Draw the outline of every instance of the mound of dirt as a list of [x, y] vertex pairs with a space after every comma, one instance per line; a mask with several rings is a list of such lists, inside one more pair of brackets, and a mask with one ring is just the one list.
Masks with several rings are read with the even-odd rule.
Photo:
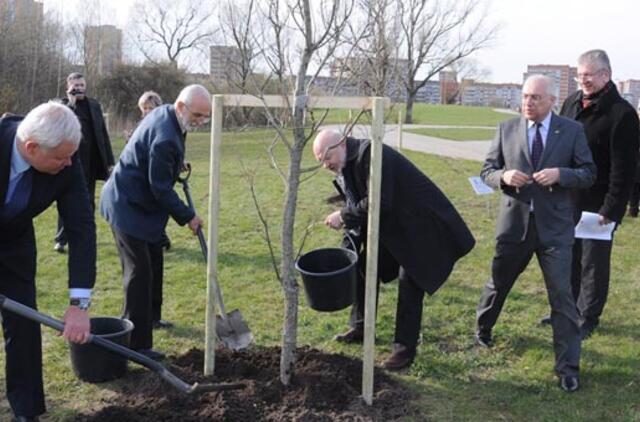
[[410, 403], [414, 394], [380, 369], [375, 369], [374, 406], [368, 406], [360, 399], [362, 364], [360, 360], [340, 355], [328, 354], [309, 348], [298, 349], [294, 378], [290, 386], [284, 388], [279, 381], [280, 348], [253, 348], [242, 352], [222, 350], [216, 352], [216, 376], [211, 378], [202, 376], [204, 356], [203, 351], [194, 349], [170, 361], [166, 366], [178, 376], [188, 382], [243, 383], [246, 387], [242, 389], [217, 392], [209, 392], [194, 396], [180, 393], [152, 372], [140, 369], [130, 370], [125, 378], [108, 385], [117, 390], [114, 396], [96, 405], [93, 411], [76, 416], [75, 421], [123, 422], [128, 421], [287, 421], [387, 421], [402, 418], [414, 419], [419, 415]]

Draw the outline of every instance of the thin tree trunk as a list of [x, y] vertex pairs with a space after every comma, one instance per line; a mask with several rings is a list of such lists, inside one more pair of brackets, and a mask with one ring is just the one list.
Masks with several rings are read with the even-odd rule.
[[294, 267], [295, 253], [293, 245], [294, 226], [297, 202], [302, 152], [296, 141], [289, 158], [291, 158], [288, 177], [288, 187], [285, 198], [282, 237], [282, 277], [285, 307], [280, 370], [280, 380], [285, 385], [289, 385], [293, 372], [293, 368], [296, 358], [295, 354], [297, 343], [298, 301], [298, 286]]
[[413, 107], [415, 102], [415, 98], [416, 94], [409, 91], [410, 92], [407, 92], [406, 108], [405, 121], [406, 124], [412, 124], [413, 122]]

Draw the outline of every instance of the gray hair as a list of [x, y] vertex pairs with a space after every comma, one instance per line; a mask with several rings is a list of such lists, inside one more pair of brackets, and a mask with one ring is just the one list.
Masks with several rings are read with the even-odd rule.
[[206, 99], [209, 104], [211, 104], [211, 95], [207, 89], [203, 86], [199, 84], [193, 84], [185, 87], [179, 94], [175, 102], [182, 102], [188, 106], [190, 106], [196, 97], [200, 97]]
[[543, 81], [546, 88], [545, 91], [549, 96], [556, 98], [557, 96], [555, 81], [547, 75], [539, 74], [533, 74], [528, 77], [523, 85], [523, 89], [527, 83], [540, 80]]
[[66, 79], [67, 83], [73, 80], [82, 79], [84, 79], [84, 75], [82, 73], [76, 72], [72, 72], [74, 73], [69, 74]]
[[141, 96], [138, 101], [138, 105], [143, 105], [148, 103], [154, 107], [154, 108], [159, 106], [163, 103], [161, 98], [159, 94], [153, 91], [145, 91]]
[[598, 66], [598, 70], [606, 70], [611, 74], [611, 67], [608, 55], [604, 50], [598, 49], [593, 49], [595, 50], [590, 50], [580, 55], [578, 59], [578, 64], [594, 64]]
[[41, 104], [30, 111], [20, 123], [17, 130], [17, 138], [22, 142], [29, 140], [34, 141], [43, 148], [49, 149], [54, 148], [61, 144], [63, 141], [71, 143], [76, 146], [80, 143], [81, 137], [81, 126], [76, 116], [70, 108], [58, 102], [50, 101], [51, 102]]

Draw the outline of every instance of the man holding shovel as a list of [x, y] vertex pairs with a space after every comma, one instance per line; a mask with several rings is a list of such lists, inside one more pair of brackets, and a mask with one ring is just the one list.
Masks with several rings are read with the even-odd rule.
[[[415, 357], [421, 326], [424, 292], [433, 295], [447, 279], [456, 261], [472, 249], [476, 242], [464, 221], [450, 202], [435, 184], [406, 158], [387, 146], [383, 147], [380, 228], [380, 255], [399, 264], [399, 290], [393, 351], [383, 365], [387, 370], [399, 370], [411, 365]], [[370, 147], [370, 141], [350, 138], [332, 130], [322, 130], [314, 140], [313, 149], [314, 156], [326, 169], [336, 174], [336, 180], [344, 196], [345, 206], [327, 216], [325, 222], [332, 229], [364, 229], [367, 223]], [[335, 339], [345, 342], [363, 342], [363, 317], [364, 287], [358, 286], [355, 302], [351, 330]], [[359, 283], [364, 283], [363, 277], [359, 277]]]
[[163, 105], [150, 112], [140, 123], [126, 145], [110, 177], [103, 187], [100, 203], [100, 212], [112, 227], [123, 270], [123, 282], [125, 291], [124, 316], [132, 321], [135, 326], [131, 336], [131, 348], [157, 361], [165, 357], [163, 353], [153, 349], [152, 324], [152, 286], [155, 278], [161, 275], [153, 272], [162, 271], [154, 263], [161, 259], [162, 247], [160, 241], [170, 215], [180, 225], [187, 225], [195, 234], [204, 221], [188, 205], [183, 203], [173, 189], [184, 162], [186, 132], [195, 130], [208, 122], [211, 114], [211, 95], [202, 85], [189, 85], [182, 90], [173, 105]]
[[[36, 243], [32, 220], [56, 201], [58, 211], [66, 227], [69, 246], [69, 283], [71, 299], [69, 308], [65, 311], [63, 337], [71, 342], [84, 343], [89, 339], [90, 324], [88, 313], [89, 299], [96, 275], [96, 243], [94, 218], [80, 162], [74, 155], [80, 143], [81, 129], [79, 121], [70, 109], [60, 103], [47, 103], [34, 108], [26, 117], [12, 116], [0, 119], [0, 294], [32, 308], [36, 308]], [[8, 400], [17, 421], [37, 421], [39, 415], [45, 412], [42, 371], [40, 324], [3, 310], [2, 315], [6, 355], [6, 389]]]

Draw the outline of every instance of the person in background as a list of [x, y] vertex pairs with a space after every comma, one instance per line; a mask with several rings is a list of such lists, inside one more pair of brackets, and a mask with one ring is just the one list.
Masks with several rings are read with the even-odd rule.
[[[601, 226], [613, 222], [621, 224], [636, 177], [640, 132], [638, 115], [631, 105], [621, 97], [611, 79], [612, 71], [607, 53], [602, 50], [589, 50], [578, 57], [577, 79], [580, 89], [566, 99], [559, 114], [575, 120], [583, 125], [592, 155], [597, 168], [597, 179], [590, 188], [576, 190], [575, 197], [577, 204], [576, 223], [583, 211], [598, 213]], [[576, 239], [573, 248], [572, 289], [580, 317], [581, 338], [587, 339], [598, 326], [608, 296], [610, 277], [610, 267], [614, 233], [612, 240]], [[547, 322], [549, 318], [543, 318], [543, 322]]]
[[163, 105], [154, 109], [142, 120], [123, 150], [111, 176], [104, 185], [100, 200], [100, 212], [111, 226], [123, 268], [123, 282], [125, 291], [124, 316], [134, 323], [130, 344], [131, 348], [153, 359], [163, 359], [165, 354], [153, 349], [152, 287], [160, 274], [155, 273], [160, 269], [154, 264], [163, 250], [159, 243], [170, 215], [180, 225], [187, 225], [195, 234], [203, 222], [188, 205], [182, 202], [173, 188], [184, 163], [187, 132], [195, 130], [208, 122], [211, 115], [211, 95], [202, 85], [189, 85], [182, 90], [174, 103]]
[[[0, 294], [32, 308], [36, 308], [36, 287], [35, 283], [37, 256], [33, 219], [56, 202], [59, 214], [66, 227], [69, 244], [68, 266], [70, 303], [64, 314], [64, 338], [71, 342], [84, 343], [89, 339], [90, 323], [88, 312], [91, 293], [96, 278], [96, 231], [94, 217], [78, 157], [75, 153], [81, 141], [81, 126], [73, 112], [61, 103], [51, 102], [37, 106], [24, 117], [14, 116], [0, 118]], [[2, 310], [2, 322], [5, 344], [5, 373], [7, 398], [17, 421], [38, 421], [40, 415], [46, 411], [43, 384], [41, 331], [38, 323]], [[39, 289], [52, 290], [45, 285]]]
[[[103, 112], [100, 103], [96, 100], [86, 95], [87, 88], [84, 76], [79, 73], [71, 73], [67, 78], [67, 94], [65, 98], [61, 99], [62, 103], [68, 106], [77, 116], [82, 128], [82, 138], [78, 152], [92, 207], [95, 210], [95, 189], [97, 180], [106, 180], [114, 165], [114, 158], [110, 139], [103, 116]], [[54, 250], [60, 253], [64, 253], [67, 242], [63, 221], [59, 217], [58, 222], [58, 228], [55, 238]]]

